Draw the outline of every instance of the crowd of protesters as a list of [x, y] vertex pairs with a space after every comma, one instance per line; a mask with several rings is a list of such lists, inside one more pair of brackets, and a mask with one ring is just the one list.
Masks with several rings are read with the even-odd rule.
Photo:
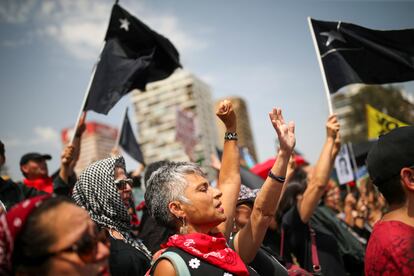
[[[217, 179], [209, 180], [202, 167], [195, 163], [163, 160], [147, 165], [145, 169], [128, 175], [123, 157], [117, 154], [89, 165], [78, 177], [73, 171], [79, 155], [85, 115], [81, 120], [72, 143], [63, 149], [59, 171], [50, 177], [46, 161], [52, 157], [46, 154], [30, 153], [23, 155], [19, 164], [24, 179], [19, 182], [0, 177], [0, 275], [236, 275], [414, 275], [414, 126], [402, 127], [380, 137], [370, 150], [367, 159], [368, 177], [361, 179], [353, 186], [339, 185], [331, 178], [334, 161], [341, 147], [340, 126], [335, 115], [329, 116], [326, 123], [326, 138], [315, 166], [295, 162], [295, 126], [293, 122], [285, 122], [281, 109], [275, 108], [269, 112], [269, 127], [273, 128], [279, 143], [275, 161], [260, 189], [251, 189], [240, 178], [240, 155], [237, 140], [237, 119], [230, 101], [221, 101], [216, 114], [226, 128], [221, 160], [217, 166]], [[145, 202], [135, 202], [131, 191], [138, 181], [145, 192]], [[0, 167], [6, 160], [5, 145], [0, 142]], [[137, 204], [142, 215], [139, 221], [135, 209]]]

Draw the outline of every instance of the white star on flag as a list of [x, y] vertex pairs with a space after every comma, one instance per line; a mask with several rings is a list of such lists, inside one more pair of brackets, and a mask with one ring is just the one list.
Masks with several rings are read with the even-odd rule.
[[327, 36], [328, 38], [327, 43], [326, 41], [326, 46], [328, 46], [335, 40], [342, 41], [340, 42], [346, 43], [346, 41], [340, 33], [336, 31], [330, 31], [328, 32], [323, 32], [319, 34], [322, 36]]
[[120, 29], [125, 29], [125, 31], [129, 31], [129, 26], [130, 22], [125, 18], [126, 19], [119, 19], [119, 20], [121, 24]]

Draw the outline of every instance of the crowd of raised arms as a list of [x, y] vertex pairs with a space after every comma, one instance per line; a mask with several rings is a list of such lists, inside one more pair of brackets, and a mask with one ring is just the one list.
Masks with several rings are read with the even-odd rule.
[[[397, 128], [379, 138], [372, 147], [366, 160], [369, 177], [361, 180], [355, 186], [338, 185], [331, 177], [334, 161], [341, 147], [340, 128], [336, 115], [328, 116], [326, 123], [326, 137], [323, 145], [313, 145], [321, 149], [317, 163], [297, 162], [295, 155], [295, 123], [285, 121], [281, 108], [270, 109], [268, 126], [273, 129], [279, 144], [274, 163], [259, 190], [249, 188], [240, 176], [240, 156], [237, 138], [237, 120], [231, 101], [225, 100], [219, 104], [216, 114], [226, 128], [221, 159], [212, 160], [216, 175], [207, 175], [204, 167], [192, 162], [178, 162], [163, 160], [146, 165], [144, 169], [127, 172], [124, 158], [114, 151], [110, 157], [92, 163], [79, 175], [75, 175], [74, 168], [79, 157], [81, 137], [85, 129], [85, 117], [81, 118], [72, 143], [63, 149], [59, 171], [49, 176], [47, 162], [52, 157], [46, 154], [30, 153], [23, 155], [19, 163], [24, 180], [16, 181], [4, 177], [0, 178], [0, 198], [1, 204], [0, 227], [0, 275], [153, 275], [158, 276], [181, 275], [221, 275], [414, 275], [414, 126]], [[133, 201], [132, 189], [137, 186], [146, 192], [142, 203]], [[6, 162], [5, 146], [0, 140], [0, 167]]]

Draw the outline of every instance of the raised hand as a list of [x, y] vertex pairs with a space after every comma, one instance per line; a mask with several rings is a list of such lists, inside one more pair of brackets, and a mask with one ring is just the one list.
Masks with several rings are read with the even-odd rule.
[[112, 148], [110, 155], [112, 157], [116, 157], [120, 155], [121, 155], [120, 148], [117, 146], [116, 146]]
[[86, 124], [85, 124], [87, 112], [85, 111], [84, 111], [81, 116], [79, 122], [78, 126], [75, 133], [75, 137], [81, 137], [81, 136], [86, 129]]
[[232, 104], [229, 100], [224, 100], [220, 102], [217, 112], [216, 113], [216, 114], [224, 124], [226, 127], [227, 131], [231, 132], [235, 132], [236, 130], [237, 125], [236, 120], [236, 116], [233, 109]]
[[327, 138], [332, 138], [335, 140], [337, 137], [339, 132], [340, 126], [336, 114], [334, 114], [329, 116], [326, 124], [327, 136]]
[[74, 146], [70, 144], [66, 146], [62, 152], [61, 157], [61, 164], [59, 174], [60, 178], [66, 183], [68, 183], [68, 178], [73, 172], [73, 168], [71, 168], [71, 164], [73, 160], [74, 156], [75, 148]]
[[69, 145], [65, 147], [61, 155], [61, 164], [66, 167], [69, 166], [73, 159], [73, 156], [75, 148], [73, 145]]
[[269, 112], [269, 117], [273, 126], [277, 133], [280, 147], [280, 150], [283, 150], [289, 152], [289, 154], [292, 152], [295, 146], [296, 141], [295, 136], [295, 126], [294, 122], [290, 122], [286, 124], [282, 114], [282, 110], [278, 108], [273, 108], [271, 112]]

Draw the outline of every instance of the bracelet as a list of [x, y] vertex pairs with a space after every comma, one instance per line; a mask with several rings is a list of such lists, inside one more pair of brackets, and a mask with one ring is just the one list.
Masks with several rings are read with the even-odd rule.
[[226, 132], [224, 136], [224, 139], [227, 140], [238, 140], [238, 136], [236, 132]]
[[284, 183], [286, 179], [285, 177], [277, 176], [273, 174], [271, 170], [269, 170], [268, 177], [272, 178], [272, 179], [281, 183]]

